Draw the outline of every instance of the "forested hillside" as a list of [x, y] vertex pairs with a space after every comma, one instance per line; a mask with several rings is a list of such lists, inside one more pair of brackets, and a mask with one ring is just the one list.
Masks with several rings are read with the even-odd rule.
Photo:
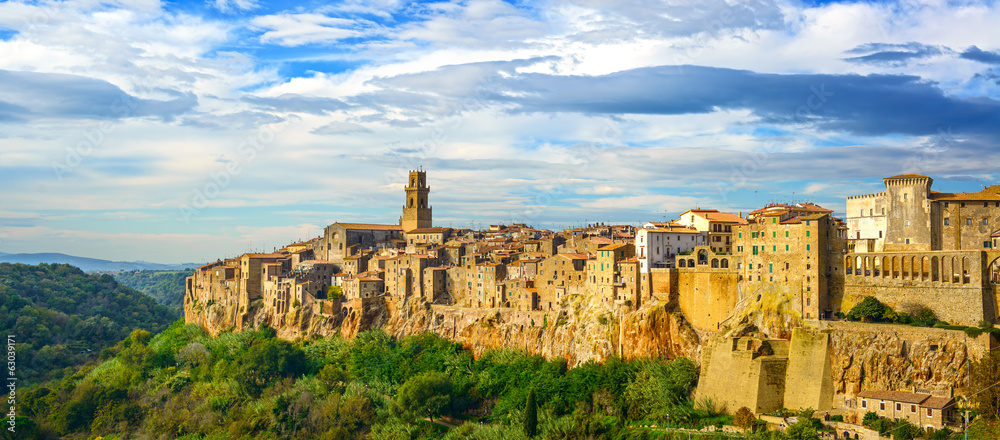
[[[117, 356], [103, 364], [29, 390], [21, 413], [35, 421], [22, 421], [40, 433], [39, 438], [60, 435], [66, 438], [221, 439], [431, 439], [497, 438], [524, 439], [532, 429], [544, 439], [645, 438], [649, 435], [636, 421], [665, 422], [690, 426], [721, 423], [725, 418], [696, 408], [688, 396], [698, 374], [691, 360], [610, 360], [604, 364], [590, 363], [569, 370], [564, 360], [548, 360], [511, 351], [492, 351], [477, 359], [459, 345], [427, 333], [396, 341], [379, 330], [364, 332], [351, 341], [333, 338], [292, 343], [275, 337], [273, 329], [208, 336], [201, 328], [179, 321], [157, 336], [138, 330], [113, 349]], [[469, 422], [456, 429], [433, 423], [429, 419], [454, 425]]]
[[175, 311], [179, 316], [183, 314], [183, 300], [185, 292], [185, 278], [192, 275], [193, 270], [171, 271], [162, 271], [145, 270], [141, 271], [129, 271], [119, 272], [113, 276], [120, 283], [140, 291], [152, 297], [159, 303]]
[[62, 377], [64, 368], [75, 366], [97, 359], [102, 350], [113, 346], [126, 337], [136, 328], [158, 333], [178, 318], [178, 314], [158, 304], [149, 296], [116, 282], [110, 275], [88, 275], [76, 267], [67, 265], [45, 264], [30, 266], [18, 264], [0, 263], [0, 326], [16, 337], [18, 378], [22, 386], [45, 379]]

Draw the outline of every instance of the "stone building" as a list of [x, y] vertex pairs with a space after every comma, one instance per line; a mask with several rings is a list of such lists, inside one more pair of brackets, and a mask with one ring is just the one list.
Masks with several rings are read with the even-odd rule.
[[736, 228], [736, 253], [740, 258], [737, 263], [738, 279], [743, 291], [742, 297], [751, 297], [750, 301], [759, 301], [771, 296], [779, 296], [791, 311], [798, 313], [806, 320], [831, 319], [835, 311], [831, 303], [831, 283], [834, 288], [834, 296], [840, 296], [837, 280], [842, 274], [842, 258], [847, 232], [846, 225], [826, 213], [806, 215], [787, 218], [786, 214], [776, 213], [772, 215], [760, 215], [747, 225]]
[[993, 248], [992, 235], [1000, 230], [1000, 185], [989, 186], [977, 193], [943, 193], [931, 190], [933, 179], [916, 173], [883, 178], [886, 192], [848, 197], [847, 202], [847, 223], [851, 230], [852, 248], [853, 252], [888, 251], [975, 250]]
[[645, 274], [649, 272], [651, 268], [667, 268], [672, 267], [675, 255], [692, 251], [694, 247], [707, 241], [707, 232], [697, 230], [694, 227], [671, 223], [647, 223], [636, 231], [635, 244], [636, 254], [640, 264], [640, 272]]
[[405, 188], [406, 200], [400, 220], [399, 224], [404, 232], [422, 228], [432, 228], [432, 209], [429, 204], [428, 197], [430, 188], [426, 183], [426, 172], [421, 170], [419, 171], [410, 171], [409, 176], [408, 184]]
[[956, 401], [951, 395], [934, 395], [930, 393], [921, 393], [905, 391], [894, 391], [872, 390], [859, 392], [856, 399], [860, 401], [857, 410], [858, 420], [862, 419], [867, 412], [875, 412], [878, 416], [893, 420], [900, 420], [904, 419], [916, 426], [927, 428], [941, 429], [950, 423], [955, 423], [957, 418], [954, 409]]
[[720, 212], [714, 209], [696, 209], [686, 211], [680, 215], [676, 223], [680, 225], [692, 227], [701, 232], [706, 232], [706, 243], [713, 252], [732, 252], [732, 245], [731, 236], [734, 227], [747, 224], [747, 220], [738, 215], [727, 212]]
[[588, 255], [576, 253], [561, 253], [545, 259], [539, 264], [538, 273], [535, 278], [535, 286], [539, 297], [538, 302], [541, 310], [556, 310], [563, 299], [572, 294], [583, 294], [585, 289], [587, 272], [587, 264], [590, 259]]

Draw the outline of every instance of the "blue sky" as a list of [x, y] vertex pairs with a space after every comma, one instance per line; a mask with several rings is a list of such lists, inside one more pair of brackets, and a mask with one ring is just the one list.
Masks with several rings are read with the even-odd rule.
[[196, 263], [313, 237], [332, 221], [396, 222], [402, 205], [401, 186], [407, 169], [427, 168], [436, 223], [445, 227], [522, 221], [550, 229], [596, 221], [633, 223], [669, 219], [694, 206], [746, 212], [771, 201], [812, 201], [843, 213], [845, 196], [879, 191], [882, 176], [914, 172], [932, 175], [937, 191], [975, 191], [998, 180], [1000, 120], [1000, 7], [994, 2], [919, 2], [557, 0], [536, 2], [469, 1], [362, 1], [326, 2], [86, 0], [0, 2], [0, 252], [57, 252], [119, 260]]

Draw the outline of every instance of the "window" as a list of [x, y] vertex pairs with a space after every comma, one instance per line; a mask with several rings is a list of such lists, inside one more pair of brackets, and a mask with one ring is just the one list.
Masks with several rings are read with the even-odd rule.
[[811, 231], [807, 230], [806, 233], [806, 237], [810, 237], [810, 235]]
[[915, 404], [911, 404], [911, 413], [916, 413], [917, 411], [917, 406]]
[[806, 305], [809, 306], [811, 302], [811, 298], [806, 298]]
[[870, 209], [869, 212], [869, 216], [873, 216], [873, 209]]
[[908, 219], [906, 222], [905, 220], [905, 225], [908, 226], [910, 226], [910, 222]]
[[883, 231], [879, 231], [879, 237], [880, 239], [883, 238]]
[[789, 245], [786, 244], [785, 247], [785, 251], [789, 251]]
[[908, 238], [906, 239], [905, 240], [905, 244], [910, 244], [910, 239]]
[[945, 226], [949, 226], [950, 224], [950, 219], [948, 218], [944, 218], [944, 224]]
[[810, 244], [806, 244], [806, 250], [809, 251], [810, 251], [811, 248]]
[[769, 273], [773, 273], [773, 263], [769, 263]]
[[880, 411], [884, 411], [885, 409], [885, 402], [880, 402], [879, 407]]
[[742, 238], [742, 232], [739, 232], [738, 234], [738, 238]]
[[967, 226], [971, 226], [972, 224], [972, 220], [971, 218], [967, 218]]
[[902, 195], [904, 196], [903, 199], [906, 200], [908, 199], [908, 195], [909, 194], [905, 193]]
[[862, 399], [861, 404], [861, 408], [867, 408], [867, 403], [866, 399]]
[[895, 409], [897, 411], [902, 411], [902, 406], [900, 402], [896, 402]]
[[772, 252], [776, 252], [776, 245], [773, 245], [772, 248]]
[[984, 226], [987, 225], [988, 225], [988, 218], [983, 218], [982, 223]]
[[790, 264], [791, 263], [787, 262], [785, 264], [785, 268], [787, 271], [790, 267]]
[[776, 231], [773, 231], [772, 234], [772, 238], [776, 238]]
[[789, 231], [785, 231], [785, 237], [789, 237]]
[[933, 413], [933, 409], [929, 408], [927, 408], [927, 417], [932, 417]]

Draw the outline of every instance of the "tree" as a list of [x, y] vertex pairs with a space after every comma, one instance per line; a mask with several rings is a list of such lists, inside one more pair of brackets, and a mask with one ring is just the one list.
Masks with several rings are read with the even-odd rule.
[[879, 419], [879, 417], [876, 412], [872, 411], [870, 411], [865, 414], [863, 418], [862, 423], [864, 426], [869, 426], [873, 423]]
[[734, 416], [734, 425], [746, 431], [747, 429], [752, 428], [756, 420], [752, 411], [748, 408], [744, 406], [738, 409]]
[[872, 296], [866, 296], [861, 302], [853, 307], [846, 316], [847, 320], [860, 320], [866, 322], [876, 322], [882, 320], [888, 309], [885, 305]]
[[524, 432], [527, 437], [532, 438], [536, 436], [538, 431], [537, 403], [534, 389], [531, 389], [528, 395], [525, 408], [524, 423]]
[[453, 387], [450, 377], [444, 373], [432, 371], [415, 376], [402, 385], [397, 392], [396, 402], [405, 411], [417, 414], [427, 414], [432, 421], [434, 416], [443, 414], [450, 405], [452, 398], [451, 394]]
[[1000, 380], [1000, 352], [990, 351], [978, 360], [972, 362], [968, 368], [972, 390], [982, 390], [971, 397], [972, 402], [982, 416], [992, 420], [1000, 420], [1000, 387], [992, 386]]
[[789, 439], [794, 440], [813, 440], [818, 439], [818, 433], [811, 418], [806, 418], [800, 417], [798, 421], [787, 428], [785, 432]]
[[892, 440], [912, 440], [914, 437], [914, 427], [907, 420], [903, 419], [898, 423], [892, 431]]

